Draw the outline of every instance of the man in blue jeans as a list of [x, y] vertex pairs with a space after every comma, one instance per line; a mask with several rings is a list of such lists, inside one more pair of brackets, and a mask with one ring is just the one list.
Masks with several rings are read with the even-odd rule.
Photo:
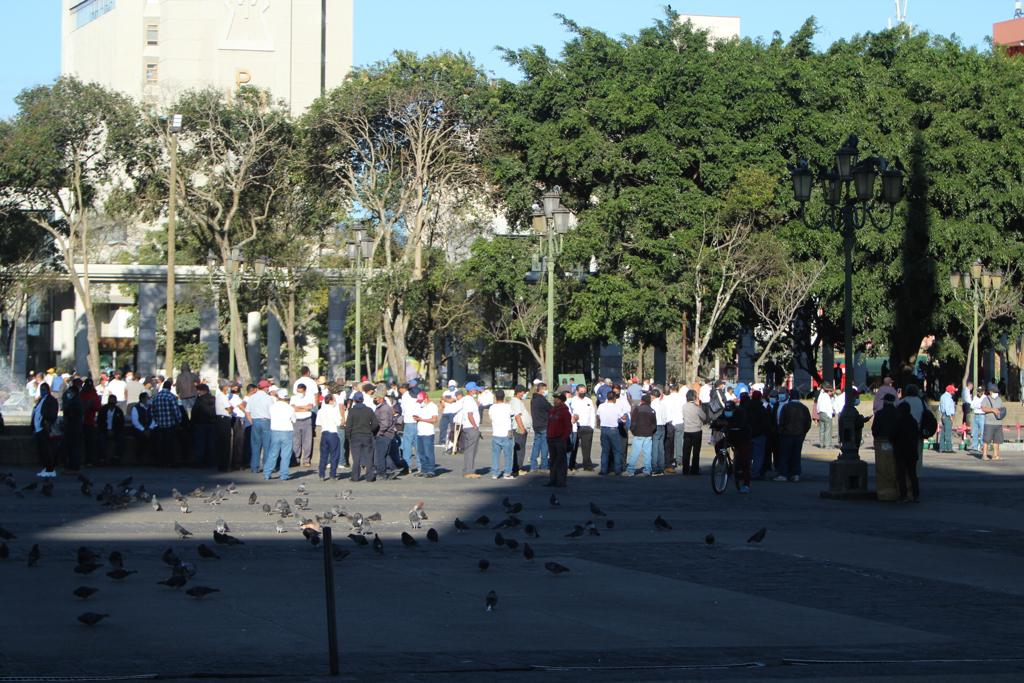
[[408, 384], [402, 384], [399, 388], [399, 404], [402, 418], [401, 441], [401, 454], [406, 466], [411, 470], [418, 470], [418, 462], [414, 456], [417, 443], [418, 429], [418, 424], [415, 418], [419, 405]]
[[277, 391], [277, 399], [271, 407], [270, 412], [270, 449], [264, 463], [264, 479], [269, 480], [275, 467], [280, 463], [280, 481], [287, 481], [289, 477], [289, 467], [292, 454], [292, 441], [295, 418], [295, 411], [289, 402], [287, 389], [282, 388]]
[[956, 413], [955, 396], [956, 390], [955, 386], [951, 384], [945, 387], [945, 391], [940, 398], [939, 405], [939, 410], [941, 418], [940, 448], [940, 452], [953, 453], [953, 441], [952, 437], [953, 427], [953, 419]]
[[620, 400], [624, 400], [614, 393], [608, 393], [606, 400], [597, 407], [597, 419], [600, 426], [601, 460], [599, 474], [604, 475], [611, 473], [617, 476], [622, 468], [622, 438], [619, 432], [619, 424], [626, 421], [627, 415], [623, 414], [617, 403]]
[[274, 402], [274, 398], [267, 393], [270, 385], [267, 380], [261, 380], [258, 384], [258, 388], [256, 392], [246, 398], [245, 405], [245, 410], [251, 422], [250, 438], [251, 450], [250, 466], [253, 473], [260, 472], [262, 462], [269, 455], [270, 445], [270, 409]]
[[417, 451], [419, 470], [415, 476], [431, 477], [435, 476], [435, 434], [439, 417], [439, 407], [430, 400], [426, 392], [420, 391], [417, 398], [418, 407], [415, 416], [417, 431]]
[[[531, 418], [534, 430], [534, 439], [531, 452], [529, 472], [533, 473], [547, 470], [549, 466], [549, 455], [547, 439], [547, 429], [551, 407], [551, 403], [546, 398], [546, 384], [539, 379], [534, 381], [534, 393], [531, 398], [530, 405]], [[538, 454], [540, 458], [540, 466], [538, 470]]]
[[652, 446], [653, 438], [656, 428], [656, 414], [651, 405], [651, 394], [643, 394], [640, 403], [633, 408], [630, 421], [630, 430], [633, 435], [633, 444], [627, 464], [627, 474], [635, 477], [638, 457], [640, 457], [644, 475], [649, 477], [652, 473]]
[[[492, 462], [491, 475], [492, 479], [504, 478], [509, 479], [513, 478], [512, 471], [513, 467], [514, 445], [512, 434], [513, 426], [513, 416], [510, 404], [505, 402], [505, 394], [503, 390], [498, 389], [493, 392], [493, 402], [488, 409], [488, 413], [492, 428]], [[502, 456], [504, 456], [504, 460], [502, 464]]]

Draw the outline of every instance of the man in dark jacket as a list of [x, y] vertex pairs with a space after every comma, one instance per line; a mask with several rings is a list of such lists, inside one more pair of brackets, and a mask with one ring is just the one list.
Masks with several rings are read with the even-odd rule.
[[191, 413], [198, 398], [198, 384], [199, 378], [196, 374], [192, 372], [188, 363], [182, 363], [181, 371], [173, 383], [176, 388], [179, 401], [191, 418]]
[[[891, 435], [895, 466], [896, 482], [898, 487], [901, 503], [912, 502], [919, 502], [919, 483], [916, 469], [916, 465], [922, 440], [921, 431], [918, 421], [914, 419], [910, 403], [902, 402], [897, 408], [897, 416]], [[907, 479], [910, 479], [912, 498], [908, 497]]]
[[731, 401], [725, 401], [723, 405], [722, 413], [712, 424], [713, 433], [721, 435], [716, 439], [716, 452], [725, 447], [733, 447], [736, 480], [740, 485], [739, 492], [745, 494], [750, 492], [751, 471], [751, 433], [747, 411], [739, 408]]
[[99, 434], [99, 460], [101, 464], [106, 464], [108, 457], [108, 452], [112, 445], [114, 451], [110, 461], [116, 465], [120, 465], [123, 455], [124, 446], [123, 433], [125, 421], [124, 413], [118, 405], [116, 396], [111, 395], [107, 397], [107, 404], [100, 409], [97, 416], [97, 426]]
[[49, 385], [44, 382], [39, 385], [39, 398], [32, 411], [32, 423], [38, 458], [44, 468], [36, 475], [45, 478], [56, 477], [55, 466], [55, 450], [54, 445], [51, 441], [51, 431], [57, 420], [59, 409], [58, 400], [51, 394]]
[[196, 462], [199, 467], [205, 467], [217, 460], [214, 456], [214, 445], [216, 414], [215, 397], [210, 393], [209, 388], [206, 384], [200, 384], [196, 386], [197, 394], [190, 416], [194, 439], [194, 445]]
[[545, 486], [566, 487], [568, 467], [567, 454], [569, 439], [572, 432], [571, 414], [566, 403], [566, 399], [563, 391], [555, 394], [555, 403], [551, 409], [548, 417], [546, 438], [550, 457], [550, 468], [549, 481]]
[[649, 394], [643, 394], [639, 403], [632, 408], [630, 419], [630, 430], [634, 437], [631, 451], [627, 461], [626, 476], [635, 476], [638, 458], [642, 461], [638, 464], [642, 467], [645, 476], [650, 476], [652, 472], [652, 450], [653, 438], [657, 425], [657, 416], [651, 405], [651, 398]]
[[[530, 409], [534, 432], [534, 439], [530, 457], [530, 472], [536, 472], [540, 470], [547, 470], [549, 466], [549, 449], [547, 439], [547, 432], [549, 417], [552, 406], [545, 396], [547, 388], [545, 382], [535, 382], [535, 388], [530, 403]], [[538, 454], [540, 458], [538, 469]]]
[[748, 400], [742, 395], [740, 407], [746, 414], [751, 436], [751, 463], [752, 477], [758, 480], [762, 477], [767, 466], [765, 458], [767, 443], [771, 427], [771, 416], [764, 404], [761, 392], [754, 390]]
[[800, 401], [800, 395], [798, 390], [794, 388], [790, 393], [789, 399], [782, 407], [779, 412], [778, 428], [779, 432], [779, 451], [778, 474], [774, 480], [783, 481], [798, 482], [800, 477], [802, 449], [805, 436], [809, 431], [812, 425], [812, 420], [809, 409]]
[[350, 448], [352, 461], [350, 480], [354, 482], [360, 481], [364, 478], [363, 469], [367, 471], [365, 477], [369, 480], [374, 480], [376, 475], [373, 462], [374, 444], [374, 435], [378, 432], [379, 424], [378, 419], [374, 411], [364, 404], [364, 394], [356, 390], [351, 397], [352, 405], [348, 412], [345, 429], [347, 441], [351, 444]]
[[62, 445], [67, 464], [67, 473], [74, 474], [78, 472], [81, 465], [81, 460], [83, 445], [83, 431], [84, 411], [80, 396], [82, 380], [76, 377], [64, 393], [62, 400], [63, 426], [63, 440]]
[[[385, 476], [387, 467], [387, 458], [396, 436], [398, 423], [395, 412], [395, 408], [391, 406], [383, 392], [376, 392], [373, 397], [375, 407], [374, 412], [378, 426], [374, 441], [373, 469], [367, 472], [367, 481], [374, 482], [377, 475]], [[404, 467], [401, 471], [408, 473], [408, 469]]]

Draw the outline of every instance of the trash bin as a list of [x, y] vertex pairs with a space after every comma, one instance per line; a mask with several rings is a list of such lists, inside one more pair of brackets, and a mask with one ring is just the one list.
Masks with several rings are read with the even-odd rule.
[[898, 501], [899, 494], [896, 477], [893, 448], [890, 441], [876, 438], [874, 447], [875, 451], [875, 472], [876, 480], [875, 484], [877, 499], [881, 501]]

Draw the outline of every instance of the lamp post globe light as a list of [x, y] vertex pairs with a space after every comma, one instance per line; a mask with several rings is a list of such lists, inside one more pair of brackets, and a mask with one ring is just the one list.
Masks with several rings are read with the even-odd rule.
[[[844, 247], [844, 351], [848, 367], [854, 357], [852, 289], [852, 256], [857, 230], [869, 222], [879, 229], [887, 229], [893, 222], [895, 206], [903, 198], [903, 172], [881, 157], [859, 159], [858, 138], [851, 134], [837, 151], [832, 166], [820, 168], [814, 173], [805, 159], [790, 167], [794, 198], [800, 203], [800, 217], [809, 228], [818, 229], [826, 226], [842, 234]], [[866, 463], [859, 458], [858, 425], [860, 417], [855, 405], [856, 399], [851, 381], [847, 381], [845, 388], [845, 405], [840, 417], [841, 451], [837, 459], [829, 464], [829, 489], [821, 493], [823, 497], [847, 498], [868, 496]], [[816, 175], [821, 185], [825, 206], [823, 214], [816, 221], [807, 214], [806, 205], [811, 197]], [[880, 194], [876, 186], [880, 177]]]
[[949, 278], [954, 297], [961, 301], [961, 295], [971, 297], [973, 313], [972, 338], [972, 368], [971, 380], [975, 383], [976, 391], [980, 390], [981, 384], [979, 377], [979, 337], [980, 333], [979, 316], [979, 306], [981, 301], [1002, 288], [1003, 281], [1003, 273], [999, 270], [992, 272], [985, 268], [981, 260], [977, 259], [971, 266], [969, 270], [962, 273], [952, 273]]
[[[574, 213], [560, 203], [561, 189], [557, 185], [550, 190], [544, 193], [540, 204], [534, 207], [531, 224], [532, 230], [540, 239], [538, 254], [533, 255], [531, 269], [524, 275], [524, 281], [528, 284], [538, 284], [546, 270], [547, 276], [547, 314], [544, 379], [550, 387], [555, 388], [554, 363], [555, 285], [556, 262], [562, 251], [564, 235], [569, 231]], [[580, 266], [567, 272], [565, 277], [573, 277], [581, 281], [589, 277], [589, 273]], [[590, 271], [596, 268], [592, 262]]]
[[362, 281], [365, 270], [365, 264], [372, 258], [373, 248], [373, 241], [363, 226], [359, 225], [347, 230], [343, 223], [338, 223], [338, 230], [346, 235], [346, 254], [349, 260], [355, 284], [355, 341], [354, 373], [357, 383], [362, 381], [361, 299]]

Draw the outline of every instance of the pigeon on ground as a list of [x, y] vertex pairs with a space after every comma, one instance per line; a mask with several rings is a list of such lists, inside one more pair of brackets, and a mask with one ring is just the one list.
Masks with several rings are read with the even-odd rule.
[[351, 554], [351, 551], [332, 545], [332, 556], [335, 561], [342, 561]]
[[254, 505], [257, 503], [258, 499], [257, 493], [254, 490], [250, 495], [248, 499], [248, 505]]
[[514, 521], [508, 518], [503, 520], [492, 527], [492, 529], [514, 528], [516, 525]]
[[220, 592], [220, 589], [203, 586], [195, 586], [186, 590], [186, 594], [195, 598], [200, 599], [212, 593]]
[[607, 516], [605, 512], [604, 512], [599, 508], [592, 502], [591, 502], [589, 507], [592, 514], [603, 517]]
[[109, 555], [108, 560], [110, 565], [115, 568], [124, 568], [124, 559], [122, 553], [114, 549]]
[[512, 515], [520, 513], [523, 509], [523, 505], [521, 502], [517, 502], [512, 505], [506, 508], [506, 513]]
[[0, 526], [0, 539], [5, 540], [14, 540], [18, 537], [16, 535], [7, 530]]
[[0, 542], [0, 559], [4, 560], [9, 558], [10, 552], [9, 548], [5, 542]]
[[201, 498], [208, 496], [205, 492], [205, 487], [200, 486], [196, 487], [189, 495], [192, 497]]
[[180, 539], [183, 539], [192, 535], [193, 534], [182, 526], [176, 520], [174, 523], [174, 530], [178, 535]]
[[374, 552], [379, 555], [383, 555], [384, 546], [382, 541], [379, 537], [379, 535], [375, 534], [372, 544]]
[[526, 560], [531, 561], [535, 558], [535, 554], [532, 548], [528, 543], [524, 542], [523, 547], [523, 555]]
[[713, 546], [715, 543], [715, 538], [713, 534], [709, 533], [705, 536], [705, 544], [709, 546]]
[[179, 559], [170, 547], [169, 548], [164, 551], [161, 558], [164, 563], [172, 567], [178, 564]]
[[608, 519], [605, 524], [607, 530], [608, 529], [609, 530], [614, 529], [615, 524], [614, 520]]
[[567, 538], [578, 538], [584, 536], [584, 527], [578, 524], [574, 526], [574, 530], [565, 536]]
[[80, 546], [76, 552], [77, 560], [78, 564], [84, 564], [98, 561], [100, 558], [98, 552], [85, 546]]
[[269, 516], [273, 514], [273, 510], [269, 504], [263, 504], [262, 507], [262, 511]]
[[348, 538], [360, 546], [368, 546], [369, 542], [364, 535], [354, 534], [348, 534]]
[[519, 542], [514, 539], [510, 538], [505, 540], [505, 545], [508, 549], [513, 551], [517, 550], [519, 546]]
[[498, 598], [496, 592], [492, 590], [488, 592], [488, 593], [485, 599], [486, 611], [489, 612], [494, 611], [496, 608]]
[[551, 561], [545, 563], [544, 568], [553, 574], [557, 575], [569, 571], [569, 568], [556, 562]]
[[77, 618], [80, 623], [90, 626], [95, 625], [105, 618], [109, 617], [110, 614], [102, 613], [85, 612], [87, 613], [80, 614]]
[[107, 576], [115, 580], [122, 580], [131, 575], [139, 572], [136, 570], [126, 570], [122, 568], [118, 568], [107, 572]]
[[439, 541], [439, 537], [438, 533], [434, 528], [429, 528], [426, 535], [431, 542], [437, 543]]
[[484, 527], [488, 527], [490, 523], [490, 519], [487, 515], [482, 515], [474, 522], [477, 526]]
[[300, 494], [305, 494], [307, 490], [307, 489], [305, 485], [306, 484], [300, 483], [296, 489], [296, 492]]
[[422, 524], [418, 514], [417, 514], [416, 510], [411, 510], [408, 515], [411, 529], [417, 529], [421, 528]]
[[[381, 521], [382, 517], [380, 512], [376, 512], [365, 518], [367, 522], [368, 521], [374, 522], [377, 521]], [[425, 519], [425, 517], [420, 517], [420, 519]]]
[[286, 533], [287, 529], [281, 520], [277, 520], [275, 523], [275, 530], [277, 534]]
[[313, 547], [317, 547], [321, 543], [321, 538], [320, 533], [315, 530], [308, 528], [303, 528], [302, 531], [303, 535], [310, 543]]
[[359, 513], [355, 513], [350, 519], [351, 523], [354, 528], [359, 528], [363, 526], [364, 522], [363, 516]]
[[480, 559], [478, 563], [478, 567], [480, 571], [485, 571], [490, 567], [490, 562], [486, 559]]
[[220, 517], [216, 522], [216, 531], [222, 534], [226, 534], [230, 533], [230, 529], [227, 523]]
[[74, 568], [74, 572], [79, 574], [86, 575], [90, 574], [104, 565], [96, 562], [88, 562], [86, 563], [79, 563]]
[[87, 497], [91, 497], [92, 493], [92, 488], [91, 484], [86, 483], [82, 483], [80, 487], [80, 491], [83, 495]]
[[671, 524], [664, 519], [659, 515], [654, 521], [655, 527], [659, 530], [671, 530], [672, 528]]
[[220, 557], [215, 551], [204, 544], [200, 544], [197, 549], [199, 556], [206, 559], [220, 559]]
[[454, 525], [457, 531], [460, 532], [465, 531], [470, 529], [469, 525], [462, 521], [457, 517], [454, 521]]
[[408, 533], [403, 531], [401, 534], [401, 542], [407, 547], [412, 547], [417, 545], [417, 541]]
[[40, 550], [38, 544], [34, 544], [30, 550], [27, 557], [27, 565], [30, 567], [36, 566], [40, 558]]
[[153, 494], [151, 500], [151, 506], [154, 511], [162, 511], [163, 509], [156, 495], [157, 494]]
[[600, 532], [598, 530], [595, 526], [591, 526], [587, 528], [587, 531], [590, 536], [600, 536]]
[[524, 532], [528, 537], [535, 538], [539, 538], [539, 533], [535, 525], [531, 524], [527, 524], [524, 528]]
[[187, 583], [188, 579], [186, 576], [176, 574], [163, 581], [156, 582], [160, 585], [164, 585], [171, 588], [178, 589], [182, 587]]
[[98, 589], [93, 587], [85, 586], [80, 586], [73, 590], [73, 595], [82, 599], [86, 599], [98, 591]]
[[559, 507], [560, 505], [559, 500], [555, 494], [551, 494], [549, 500], [549, 505], [552, 507]]
[[352, 500], [353, 498], [353, 491], [350, 489], [346, 490], [344, 490], [341, 495], [343, 501], [344, 500]]
[[189, 504], [187, 499], [181, 499], [179, 502], [179, 508], [181, 513], [186, 514], [190, 512]]
[[244, 542], [236, 538], [225, 533], [221, 533], [215, 530], [213, 536], [215, 543], [225, 545], [243, 545]]
[[762, 542], [766, 535], [767, 531], [767, 527], [762, 527], [751, 536], [747, 540], [748, 543], [758, 543]]
[[495, 534], [494, 541], [495, 545], [500, 546], [504, 546], [506, 541], [500, 532]]
[[229, 494], [237, 494], [238, 492], [236, 484], [234, 482], [230, 482], [226, 489], [227, 490]]

